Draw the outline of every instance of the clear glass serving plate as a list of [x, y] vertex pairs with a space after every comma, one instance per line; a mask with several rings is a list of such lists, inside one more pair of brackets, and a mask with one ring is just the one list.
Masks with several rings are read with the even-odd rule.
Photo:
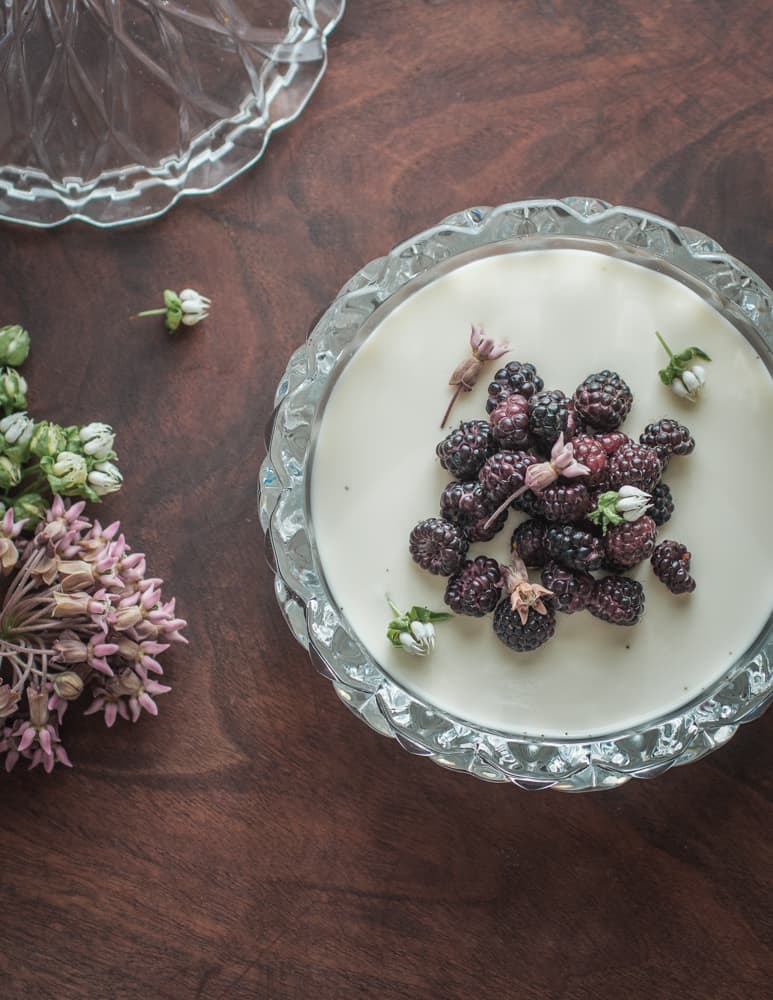
[[6, 0], [0, 6], [0, 219], [47, 228], [76, 218], [104, 228], [162, 215], [181, 195], [207, 193], [219, 188], [260, 158], [273, 131], [299, 115], [324, 72], [327, 58], [326, 39], [344, 12], [345, 0], [68, 0]]
[[643, 211], [610, 205], [594, 198], [524, 200], [494, 208], [471, 208], [402, 243], [355, 274], [315, 325], [306, 342], [293, 354], [277, 390], [274, 414], [267, 433], [267, 454], [259, 472], [258, 505], [269, 560], [275, 571], [275, 597], [294, 636], [309, 652], [315, 666], [354, 714], [380, 733], [397, 739], [410, 752], [426, 756], [441, 766], [497, 782], [510, 782], [523, 788], [580, 791], [613, 788], [632, 778], [649, 778], [698, 759], [727, 742], [742, 724], [760, 716], [773, 698], [773, 614], [763, 632], [715, 685], [674, 713], [598, 741], [544, 740], [477, 728], [438, 709], [397, 684], [369, 654], [340, 613], [325, 586], [310, 521], [307, 470], [324, 392], [339, 361], [346, 363], [349, 346], [405, 296], [454, 265], [454, 257], [484, 255], [490, 246], [504, 242], [525, 249], [590, 241], [610, 252], [662, 269], [692, 287], [743, 332], [773, 370], [773, 290], [711, 238]]

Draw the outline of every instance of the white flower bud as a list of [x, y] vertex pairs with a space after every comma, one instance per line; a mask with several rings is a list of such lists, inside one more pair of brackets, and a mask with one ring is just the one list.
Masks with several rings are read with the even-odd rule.
[[615, 505], [615, 509], [626, 521], [632, 522], [641, 518], [652, 505], [651, 495], [631, 485], [623, 485], [618, 492], [619, 498]]
[[123, 480], [122, 474], [118, 468], [114, 463], [107, 461], [97, 463], [88, 475], [88, 483], [98, 496], [103, 496], [118, 491], [121, 487]]
[[99, 460], [104, 460], [112, 451], [115, 438], [115, 434], [109, 425], [98, 422], [94, 422], [80, 428], [79, 435], [84, 454]]
[[34, 431], [35, 423], [24, 411], [11, 414], [0, 421], [0, 432], [8, 445], [28, 445]]
[[187, 288], [179, 292], [179, 299], [182, 312], [181, 322], [185, 325], [192, 326], [207, 317], [211, 300], [193, 289]]
[[689, 399], [691, 401], [696, 401], [706, 382], [706, 377], [705, 368], [700, 365], [696, 364], [689, 368], [684, 370], [679, 377], [672, 380], [671, 387], [675, 394], [681, 398]]
[[435, 632], [433, 624], [414, 621], [409, 626], [410, 631], [400, 633], [400, 642], [405, 650], [415, 655], [424, 656], [428, 655], [433, 651], [435, 644]]

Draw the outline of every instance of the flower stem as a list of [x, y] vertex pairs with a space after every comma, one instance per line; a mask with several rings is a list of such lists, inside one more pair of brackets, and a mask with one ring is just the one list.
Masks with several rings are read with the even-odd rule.
[[661, 344], [668, 354], [670, 359], [674, 359], [674, 354], [668, 346], [658, 331], [655, 331], [657, 337]]
[[463, 382], [460, 382], [455, 391], [451, 399], [443, 417], [440, 426], [442, 430], [445, 426], [451, 411], [461, 391], [463, 390], [464, 386]]
[[164, 315], [167, 311], [167, 307], [157, 308], [158, 309], [147, 310], [140, 312], [128, 318], [133, 319], [157, 315]]

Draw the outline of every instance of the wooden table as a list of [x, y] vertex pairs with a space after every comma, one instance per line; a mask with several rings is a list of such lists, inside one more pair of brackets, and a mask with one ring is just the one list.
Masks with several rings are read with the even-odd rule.
[[[18, 769], [2, 780], [0, 991], [4, 998], [259, 998], [263, 1000], [404, 1000], [477, 996], [523, 1000], [714, 997], [724, 1000], [772, 996], [773, 718], [745, 728], [727, 748], [697, 765], [600, 795], [529, 794], [447, 773], [357, 724], [311, 667], [277, 612], [256, 518], [255, 481], [274, 385], [311, 321], [359, 265], [456, 209], [542, 194], [589, 194], [654, 210], [711, 234], [770, 281], [773, 234], [773, 10], [767, 0], [692, 0], [646, 4], [629, 0], [486, 0], [354, 0], [331, 42], [330, 70], [301, 119], [274, 137], [262, 162], [216, 196], [186, 200], [158, 222], [109, 234], [74, 226], [48, 233], [0, 229], [0, 321], [23, 321], [35, 336], [29, 370], [32, 411], [66, 422], [104, 419], [116, 427], [126, 488], [104, 505], [178, 597], [192, 645], [173, 649], [165, 661], [174, 692], [160, 700], [160, 717], [105, 730], [100, 717], [66, 722], [67, 744], [77, 767], [50, 776]], [[155, 302], [162, 288], [188, 285], [213, 295], [213, 315], [205, 325], [171, 339], [155, 321], [129, 324], [128, 315]]]

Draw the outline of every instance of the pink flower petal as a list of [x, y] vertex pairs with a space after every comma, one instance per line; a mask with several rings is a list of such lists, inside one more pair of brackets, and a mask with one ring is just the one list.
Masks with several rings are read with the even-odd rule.
[[144, 709], [152, 715], [158, 715], [158, 706], [146, 691], [141, 691], [137, 700]]
[[46, 726], [38, 732], [38, 737], [39, 743], [45, 755], [51, 755], [52, 752], [51, 747], [51, 735], [49, 729], [50, 727]]
[[35, 739], [36, 731], [33, 727], [28, 725], [24, 732], [18, 745], [19, 752], [22, 752], [29, 748]]

